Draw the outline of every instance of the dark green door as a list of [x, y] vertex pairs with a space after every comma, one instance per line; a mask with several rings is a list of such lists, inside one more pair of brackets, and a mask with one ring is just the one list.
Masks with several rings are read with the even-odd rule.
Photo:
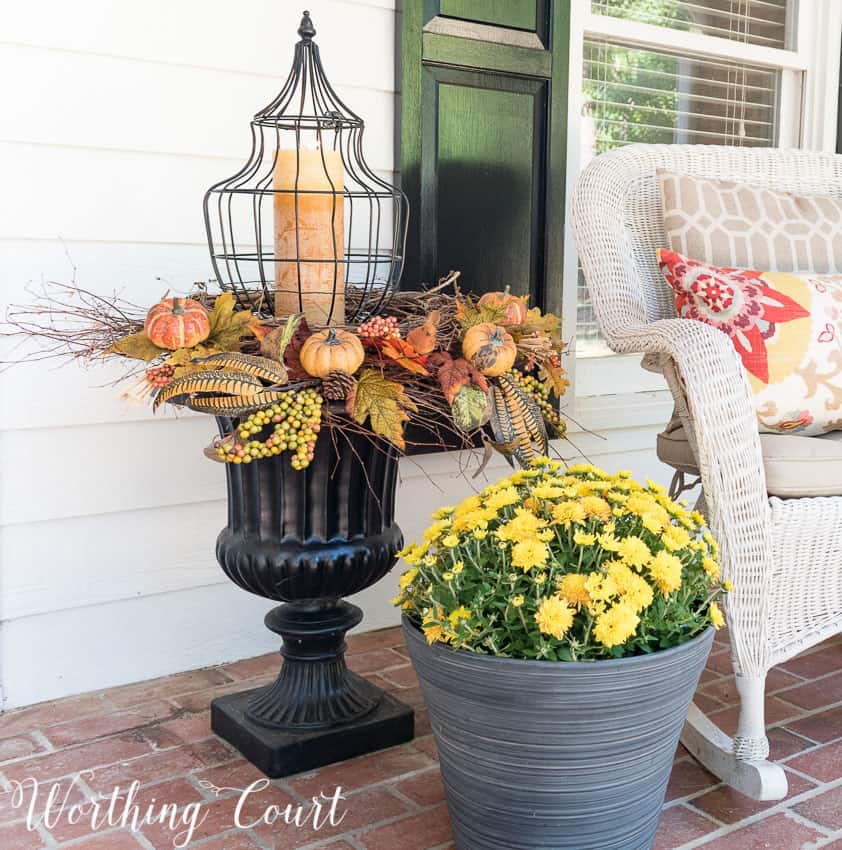
[[410, 232], [404, 283], [407, 288], [434, 281], [452, 269], [462, 270], [461, 286], [478, 294], [510, 285], [514, 293], [531, 295], [531, 302], [560, 313], [563, 239], [565, 138], [568, 74], [569, 4], [566, 0], [403, 0], [401, 162], [403, 186], [411, 201]]

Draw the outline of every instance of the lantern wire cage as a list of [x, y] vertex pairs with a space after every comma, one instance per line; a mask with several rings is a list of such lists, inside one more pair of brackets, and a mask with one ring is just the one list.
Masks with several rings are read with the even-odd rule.
[[233, 291], [239, 304], [262, 314], [281, 317], [302, 311], [312, 325], [356, 323], [381, 312], [399, 284], [404, 261], [409, 209], [407, 196], [375, 173], [363, 156], [364, 121], [341, 100], [327, 79], [314, 38], [316, 32], [308, 11], [303, 12], [292, 68], [280, 94], [251, 120], [252, 148], [247, 162], [236, 174], [210, 187], [204, 198], [204, 217], [214, 272], [222, 289]]

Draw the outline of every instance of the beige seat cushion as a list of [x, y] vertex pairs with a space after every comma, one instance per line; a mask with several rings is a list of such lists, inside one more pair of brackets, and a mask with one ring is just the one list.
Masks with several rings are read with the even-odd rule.
[[[783, 498], [842, 495], [842, 431], [833, 431], [821, 436], [809, 437], [793, 435], [761, 434], [760, 439], [768, 493]], [[661, 461], [687, 474], [698, 475], [698, 468], [679, 419], [675, 416], [657, 439], [657, 454]]]

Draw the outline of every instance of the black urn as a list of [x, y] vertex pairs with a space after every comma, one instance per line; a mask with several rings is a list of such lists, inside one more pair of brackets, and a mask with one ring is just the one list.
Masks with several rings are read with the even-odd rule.
[[[407, 741], [413, 737], [413, 710], [347, 668], [345, 658], [345, 634], [362, 620], [362, 610], [342, 598], [366, 589], [390, 571], [403, 544], [402, 532], [393, 518], [399, 456], [393, 446], [368, 434], [348, 429], [333, 429], [321, 433], [312, 463], [304, 470], [294, 470], [285, 454], [239, 465], [227, 464], [228, 523], [217, 539], [217, 559], [228, 577], [246, 591], [283, 603], [266, 615], [265, 626], [281, 636], [283, 661], [278, 679], [271, 686], [218, 698], [212, 702], [211, 727], [269, 777], [281, 777]], [[222, 434], [232, 433], [237, 420], [217, 418]]]

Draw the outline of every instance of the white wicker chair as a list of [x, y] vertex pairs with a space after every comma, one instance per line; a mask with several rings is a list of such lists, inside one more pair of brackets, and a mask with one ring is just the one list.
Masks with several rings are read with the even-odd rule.
[[644, 363], [661, 368], [667, 380], [700, 469], [708, 523], [720, 543], [724, 574], [735, 585], [727, 603], [727, 617], [741, 710], [736, 737], [729, 738], [693, 705], [682, 740], [691, 752], [723, 781], [760, 801], [786, 797], [787, 784], [783, 768], [770, 762], [764, 717], [765, 678], [769, 669], [842, 630], [842, 497], [781, 499], [767, 495], [758, 428], [748, 381], [736, 351], [726, 335], [704, 323], [676, 318], [673, 298], [657, 267], [655, 249], [667, 246], [655, 169], [660, 167], [702, 177], [738, 180], [790, 192], [842, 197], [842, 157], [781, 150], [675, 145], [631, 145], [597, 157], [582, 173], [573, 200], [573, 222], [578, 248], [600, 329], [614, 352], [645, 354]]

